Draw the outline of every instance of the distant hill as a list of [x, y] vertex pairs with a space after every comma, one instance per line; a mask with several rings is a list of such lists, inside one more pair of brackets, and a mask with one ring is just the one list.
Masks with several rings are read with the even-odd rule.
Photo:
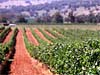
[[66, 9], [75, 10], [75, 8], [82, 7], [80, 6], [91, 8], [89, 7], [96, 6], [100, 6], [100, 0], [0, 0], [0, 13], [1, 15], [6, 13], [9, 14], [21, 14], [23, 12], [29, 13], [32, 17], [33, 16], [35, 12], [36, 15], [36, 12], [41, 11], [41, 10], [49, 12], [51, 10], [55, 9], [59, 11], [63, 11], [61, 12], [65, 11], [64, 12], [68, 10]]

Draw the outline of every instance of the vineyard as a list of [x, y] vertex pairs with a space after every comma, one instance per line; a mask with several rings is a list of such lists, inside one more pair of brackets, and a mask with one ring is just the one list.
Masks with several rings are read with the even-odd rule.
[[23, 27], [10, 28], [12, 27], [0, 27], [0, 75], [100, 75], [100, 30], [92, 30], [74, 29], [68, 29], [66, 25], [66, 27], [58, 27], [58, 28], [54, 26], [55, 27], [27, 27], [21, 26]]

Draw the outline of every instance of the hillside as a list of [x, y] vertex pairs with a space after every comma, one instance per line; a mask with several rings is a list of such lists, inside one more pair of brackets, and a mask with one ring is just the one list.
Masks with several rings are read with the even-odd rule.
[[93, 14], [94, 14], [98, 15], [96, 14], [100, 13], [100, 0], [69, 0], [71, 1], [67, 0], [48, 0], [50, 1], [46, 0], [0, 0], [0, 16], [5, 16], [11, 19], [11, 18], [15, 19], [16, 16], [21, 15], [25, 15], [26, 18], [28, 18], [32, 17], [32, 19], [35, 18], [39, 17], [43, 16], [42, 17], [46, 16], [46, 17], [54, 15], [55, 13], [59, 11], [65, 19], [66, 16], [67, 17], [70, 11], [74, 11], [74, 13], [76, 16], [79, 15], [89, 15], [92, 10]]

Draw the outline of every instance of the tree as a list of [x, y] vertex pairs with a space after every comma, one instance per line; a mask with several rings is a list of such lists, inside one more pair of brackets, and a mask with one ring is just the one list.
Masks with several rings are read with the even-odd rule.
[[90, 11], [89, 18], [89, 22], [92, 23], [96, 23], [96, 16], [91, 12]]
[[40, 17], [39, 17], [34, 20], [38, 23], [42, 23], [42, 21]]
[[27, 23], [27, 21], [24, 16], [20, 16], [18, 19], [18, 22], [23, 23]]
[[100, 23], [100, 14], [99, 12], [96, 16], [96, 22], [99, 23]]
[[58, 23], [63, 23], [63, 16], [58, 12], [54, 14], [53, 17], [55, 22]]
[[6, 23], [7, 23], [7, 18], [6, 17], [2, 17], [2, 18], [1, 22]]
[[87, 23], [88, 21], [88, 16], [86, 15], [80, 15], [76, 17], [75, 18], [75, 22], [78, 23]]
[[73, 11], [69, 13], [68, 17], [69, 17], [71, 22], [74, 23], [75, 21], [75, 16], [73, 15]]

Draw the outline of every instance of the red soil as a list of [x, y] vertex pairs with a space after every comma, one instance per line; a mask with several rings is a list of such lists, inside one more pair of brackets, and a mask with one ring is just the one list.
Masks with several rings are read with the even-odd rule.
[[45, 37], [37, 28], [33, 30], [35, 31], [34, 32], [42, 39], [48, 42], [49, 43], [50, 43], [52, 42], [45, 38]]
[[7, 43], [10, 39], [13, 32], [14, 31], [10, 31], [9, 34], [8, 34], [3, 42], [3, 44]]
[[39, 46], [39, 44], [35, 37], [33, 36], [29, 28], [27, 29], [26, 30], [26, 34], [28, 38], [29, 41], [36, 46]]
[[24, 41], [24, 38], [21, 30], [19, 30], [18, 34], [16, 40], [17, 38], [16, 43], [16, 47], [15, 45], [16, 53], [15, 51], [14, 59], [12, 63], [10, 68], [11, 70], [10, 75], [53, 75], [47, 68], [43, 68], [43, 66], [37, 66], [40, 64], [36, 62], [35, 59], [32, 59], [28, 52], [27, 52]]
[[56, 33], [60, 36], [64, 37], [65, 36], [60, 33], [56, 31]]
[[46, 33], [48, 35], [53, 38], [55, 38], [55, 36], [54, 36], [50, 33], [48, 31], [44, 30]]

